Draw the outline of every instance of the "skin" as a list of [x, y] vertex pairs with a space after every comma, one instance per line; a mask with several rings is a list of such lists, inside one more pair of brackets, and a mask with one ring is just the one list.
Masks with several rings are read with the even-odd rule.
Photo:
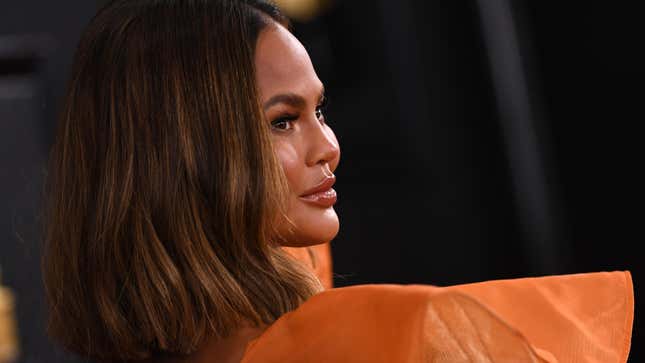
[[[331, 177], [339, 162], [340, 152], [338, 141], [332, 129], [326, 124], [321, 106], [323, 99], [323, 85], [316, 74], [311, 61], [304, 47], [290, 32], [280, 25], [274, 24], [263, 31], [258, 38], [255, 55], [256, 79], [266, 119], [271, 123], [274, 149], [279, 159], [289, 184], [291, 191], [287, 216], [294, 224], [281, 223], [278, 229], [283, 239], [282, 244], [288, 246], [309, 246], [329, 242], [337, 235], [339, 228], [339, 220], [333, 206], [325, 207], [306, 202], [300, 196], [317, 185], [327, 177]], [[287, 98], [279, 100], [281, 95], [291, 95]]]

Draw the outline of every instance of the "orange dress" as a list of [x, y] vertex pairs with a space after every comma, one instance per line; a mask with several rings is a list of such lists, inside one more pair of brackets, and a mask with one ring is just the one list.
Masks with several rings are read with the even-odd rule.
[[[331, 287], [311, 298], [295, 310], [283, 316], [247, 345], [242, 363], [331, 362], [369, 362], [374, 363], [411, 362], [556, 362], [623, 363], [627, 361], [630, 346], [634, 304], [631, 275], [627, 270], [490, 281], [445, 287], [418, 285], [372, 284], [337, 288]], [[310, 261], [313, 254], [318, 260], [317, 272], [324, 272], [320, 281], [331, 281], [331, 264], [328, 244], [298, 256]]]

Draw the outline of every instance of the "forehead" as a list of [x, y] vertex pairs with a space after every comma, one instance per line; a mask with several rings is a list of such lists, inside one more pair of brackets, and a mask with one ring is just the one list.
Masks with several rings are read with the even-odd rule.
[[268, 27], [262, 31], [257, 41], [255, 55], [256, 79], [263, 101], [278, 93], [294, 93], [306, 96], [310, 94], [318, 94], [322, 85], [316, 74], [310, 59], [304, 47], [290, 32], [280, 25]]

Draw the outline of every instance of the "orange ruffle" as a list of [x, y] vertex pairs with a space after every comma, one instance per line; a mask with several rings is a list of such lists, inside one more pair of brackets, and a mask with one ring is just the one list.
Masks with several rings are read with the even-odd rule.
[[247, 346], [242, 363], [301, 362], [372, 362], [580, 362], [625, 363], [629, 351], [633, 318], [633, 289], [630, 273], [626, 272], [604, 272], [492, 281], [447, 287], [412, 285], [373, 284], [330, 289], [314, 296], [294, 311], [283, 316]]

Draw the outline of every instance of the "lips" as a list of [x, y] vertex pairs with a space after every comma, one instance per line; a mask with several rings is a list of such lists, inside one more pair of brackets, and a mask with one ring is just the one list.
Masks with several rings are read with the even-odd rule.
[[300, 197], [304, 197], [329, 190], [334, 184], [336, 180], [336, 176], [330, 176], [332, 177], [327, 177], [321, 182], [319, 184], [300, 195]]
[[336, 180], [335, 176], [325, 178], [321, 183], [303, 193], [299, 198], [304, 201], [321, 207], [330, 207], [336, 203], [337, 197], [336, 191], [332, 187]]

